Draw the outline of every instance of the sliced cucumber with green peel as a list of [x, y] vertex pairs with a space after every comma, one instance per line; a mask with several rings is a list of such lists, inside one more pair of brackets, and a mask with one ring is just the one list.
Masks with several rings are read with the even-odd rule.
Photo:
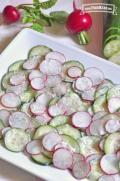
[[106, 139], [104, 143], [104, 148], [105, 154], [112, 154], [118, 152], [116, 151], [120, 149], [120, 132], [115, 132], [117, 133], [113, 133], [109, 135]]
[[113, 40], [111, 41], [105, 45], [104, 50], [104, 56], [108, 58], [109, 58], [119, 51], [120, 51], [120, 40]]
[[20, 60], [18, 61], [17, 61], [9, 66], [8, 69], [9, 72], [14, 71], [15, 72], [19, 71], [23, 69], [23, 64], [25, 60]]
[[80, 151], [79, 145], [77, 141], [72, 137], [67, 135], [62, 135], [63, 141], [64, 142], [71, 148], [71, 150], [75, 152], [75, 153], [79, 153]]
[[28, 54], [28, 58], [30, 58], [34, 56], [39, 56], [40, 57], [44, 56], [51, 51], [53, 50], [51, 49], [46, 46], [42, 45], [37, 45], [39, 46], [36, 46], [30, 49], [29, 53]]
[[107, 104], [106, 94], [101, 96], [100, 96], [94, 101], [93, 108], [94, 113], [101, 111], [108, 111]]
[[67, 82], [73, 82], [74, 80], [74, 79], [69, 77], [67, 74], [67, 70], [71, 67], [78, 67], [82, 70], [80, 71], [84, 71], [84, 67], [81, 63], [77, 61], [71, 60], [72, 61], [68, 61], [63, 64], [63, 71], [62, 69], [63, 75], [63, 80]]
[[2, 89], [7, 89], [10, 85], [10, 77], [15, 73], [13, 72], [9, 72], [7, 73], [2, 77], [1, 84]]
[[81, 137], [78, 141], [79, 141], [80, 150], [81, 151], [79, 152], [85, 156], [87, 156], [93, 154], [100, 154], [101, 152], [99, 148], [99, 146], [100, 138], [96, 136], [83, 136], [85, 137]]
[[4, 137], [4, 141], [5, 147], [9, 150], [13, 152], [19, 152], [23, 151], [23, 150], [26, 145], [30, 140], [30, 135], [24, 131], [25, 130], [15, 128], [11, 128], [11, 129], [7, 131]]
[[80, 136], [80, 131], [68, 124], [64, 124], [64, 125], [57, 126], [56, 128], [59, 134], [64, 134], [70, 136], [76, 140], [80, 138], [81, 134]]
[[50, 125], [54, 127], [65, 124], [68, 122], [69, 118], [68, 116], [67, 116], [62, 115], [58, 116], [54, 118], [50, 121]]
[[108, 90], [107, 95], [107, 100], [108, 100], [114, 97], [120, 97], [120, 85], [115, 85], [115, 86]]
[[109, 59], [109, 61], [110, 61], [119, 65], [120, 65], [120, 49], [118, 52], [112, 55]]
[[40, 126], [39, 129], [38, 127], [34, 135], [34, 139], [39, 139], [45, 135], [46, 134], [52, 131], [58, 132], [57, 131], [54, 127], [53, 127], [49, 125], [42, 125], [44, 126]]
[[20, 98], [22, 103], [26, 103], [32, 100], [30, 99], [33, 99], [35, 94], [36, 93], [32, 92], [34, 91], [29, 89], [25, 91], [20, 95]]
[[37, 163], [43, 165], [48, 165], [52, 164], [52, 160], [41, 153], [37, 155], [32, 155], [32, 159]]

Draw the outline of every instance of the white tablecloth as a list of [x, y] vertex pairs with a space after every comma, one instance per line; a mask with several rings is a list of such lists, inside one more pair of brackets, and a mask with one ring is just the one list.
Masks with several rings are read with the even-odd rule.
[[[0, 181], [41, 181], [41, 179], [37, 178], [34, 176], [22, 170], [15, 167], [8, 163], [1, 160], [0, 161]], [[22, 27], [19, 23], [17, 24], [9, 26], [1, 25], [0, 26], [0, 52], [4, 51], [3, 50], [13, 38], [16, 34], [18, 32], [22, 29]], [[70, 43], [76, 46], [78, 46], [75, 42], [75, 40], [69, 37], [68, 33], [65, 30], [65, 28], [57, 25], [57, 26], [48, 29], [47, 32], [49, 34], [52, 36], [56, 37], [59, 41], [62, 41], [62, 43], [68, 44]], [[56, 6], [55, 6], [55, 10], [59, 9], [60, 10], [66, 9], [67, 11], [71, 11], [72, 7], [72, 0], [59, 0]], [[0, 0], [0, 9], [1, 13], [5, 5], [9, 4], [11, 2], [8, 0]], [[19, 2], [23, 2], [27, 0], [12, 0], [10, 1], [14, 4]], [[27, 1], [30, 2], [30, 0]], [[53, 11], [54, 9], [54, 8], [52, 9]]]

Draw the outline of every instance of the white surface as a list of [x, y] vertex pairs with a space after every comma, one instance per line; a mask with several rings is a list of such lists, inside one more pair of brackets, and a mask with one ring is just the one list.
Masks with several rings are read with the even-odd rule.
[[[8, 66], [13, 62], [18, 59], [23, 59], [27, 57], [27, 54], [30, 48], [36, 45], [41, 44], [48, 46], [53, 49], [61, 52], [64, 53], [67, 58], [68, 59], [72, 59], [79, 60], [86, 66], [84, 67], [89, 67], [94, 66], [99, 68], [103, 70], [104, 73], [106, 78], [110, 78], [112, 80], [116, 83], [120, 83], [120, 80], [117, 78], [120, 77], [120, 67], [119, 67], [100, 58], [81, 50], [75, 47], [72, 47], [69, 45], [66, 46], [58, 42], [57, 41], [56, 39], [43, 34], [38, 33], [34, 31], [25, 29], [17, 36], [14, 40], [6, 49], [1, 56], [0, 68], [1, 66], [2, 68], [0, 74], [0, 79], [4, 73], [5, 73]], [[35, 164], [29, 160], [28, 159], [27, 157], [21, 154], [17, 154], [10, 152], [4, 148], [5, 147], [0, 146], [0, 153], [1, 159], [7, 160], [7, 161], [28, 171], [47, 180], [52, 181], [73, 181], [77, 180], [73, 178], [69, 172], [56, 169], [52, 167], [48, 167], [48, 166], [45, 167]]]

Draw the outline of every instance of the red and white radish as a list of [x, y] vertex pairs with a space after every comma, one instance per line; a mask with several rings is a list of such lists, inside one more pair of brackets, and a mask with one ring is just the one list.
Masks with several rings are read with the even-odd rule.
[[44, 88], [45, 86], [45, 84], [44, 79], [40, 78], [35, 78], [31, 80], [31, 84], [32, 88], [36, 90], [40, 90]]
[[81, 76], [82, 75], [82, 71], [79, 67], [73, 66], [74, 67], [70, 67], [67, 71], [68, 76], [71, 78], [77, 78]]
[[55, 59], [58, 60], [62, 65], [65, 61], [66, 63], [66, 58], [65, 57], [62, 53], [54, 51], [53, 52], [49, 52], [45, 57], [45, 59], [49, 61], [49, 59]]
[[37, 155], [41, 153], [42, 149], [42, 145], [40, 140], [34, 140], [30, 141], [26, 146], [26, 149], [27, 153], [31, 154], [32, 155]]
[[20, 97], [14, 93], [8, 93], [4, 94], [1, 98], [1, 102], [3, 105], [4, 106], [10, 108], [14, 108], [20, 106], [21, 102]]
[[86, 91], [90, 89], [91, 87], [92, 89], [92, 84], [93, 86], [91, 79], [90, 79], [86, 77], [81, 77], [77, 79], [75, 83], [75, 88], [80, 91]]

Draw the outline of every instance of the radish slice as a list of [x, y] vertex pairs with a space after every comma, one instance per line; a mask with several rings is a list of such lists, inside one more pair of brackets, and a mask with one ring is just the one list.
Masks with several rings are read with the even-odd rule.
[[45, 82], [45, 86], [48, 87], [55, 87], [56, 85], [61, 83], [62, 81], [61, 76], [57, 75], [53, 75], [55, 76], [47, 76], [47, 80]]
[[51, 117], [49, 116], [47, 112], [43, 112], [45, 113], [40, 114], [42, 115], [36, 116], [37, 121], [38, 120], [40, 124], [41, 125], [42, 125], [46, 124], [51, 121]]
[[91, 121], [91, 117], [89, 113], [85, 112], [77, 112], [73, 114], [72, 119], [72, 123], [75, 127], [79, 128], [83, 128], [84, 129], [88, 127], [90, 125]]
[[35, 78], [41, 78], [45, 80], [46, 80], [46, 75], [42, 74], [39, 70], [33, 70], [29, 75], [29, 79], [30, 81]]
[[3, 105], [4, 106], [10, 108], [8, 107], [13, 108], [18, 107], [21, 103], [20, 97], [14, 93], [8, 93], [4, 94], [1, 98], [1, 102]]
[[113, 113], [117, 111], [120, 107], [120, 98], [118, 97], [114, 97], [108, 100], [108, 108], [110, 113]]
[[0, 111], [0, 120], [2, 120], [2, 123], [5, 125], [3, 126], [7, 126], [5, 127], [9, 126], [9, 120], [10, 112], [7, 110], [3, 109], [1, 110]]
[[120, 130], [120, 120], [116, 120], [112, 119], [110, 121], [109, 119], [105, 125], [105, 128], [108, 133], [113, 133]]
[[38, 115], [40, 115], [45, 112], [46, 108], [45, 106], [38, 103], [39, 102], [34, 102], [30, 105], [30, 109], [33, 114], [37, 116]]
[[36, 102], [37, 102], [42, 105], [47, 106], [49, 102], [52, 98], [52, 96], [50, 94], [44, 93], [40, 95], [39, 95], [36, 100]]
[[39, 67], [41, 72], [44, 74], [49, 75], [54, 75], [61, 74], [61, 72], [62, 68], [60, 63], [56, 60], [52, 59], [51, 59], [48, 61], [44, 60], [40, 65], [40, 67]]
[[10, 83], [13, 85], [19, 85], [23, 83], [23, 80], [24, 82], [26, 78], [24, 74], [22, 73], [17, 73], [13, 75], [10, 77]]
[[82, 161], [80, 160], [85, 160], [85, 158], [82, 154], [78, 153], [73, 153], [73, 165], [77, 162]]
[[41, 153], [42, 149], [42, 145], [40, 140], [34, 140], [30, 141], [26, 146], [26, 149], [27, 153], [31, 154], [32, 155], [36, 155]]
[[79, 160], [79, 161], [74, 163], [72, 168], [73, 176], [78, 179], [83, 179], [87, 177], [89, 175], [91, 168], [90, 164], [84, 160]]
[[101, 119], [93, 121], [90, 125], [90, 131], [91, 135], [99, 136], [107, 134], [106, 133], [105, 127], [104, 127], [106, 122], [108, 122], [104, 119]]
[[24, 62], [26, 63], [23, 64], [23, 68], [27, 70], [31, 70], [36, 68], [37, 67], [39, 62], [38, 59], [34, 58], [31, 59]]
[[81, 76], [82, 75], [82, 71], [79, 67], [73, 66], [74, 67], [70, 67], [67, 71], [68, 76], [72, 78], [77, 78]]
[[103, 117], [108, 114], [107, 112], [103, 111], [98, 111], [100, 112], [96, 112], [93, 117], [92, 120], [93, 121], [101, 119]]
[[28, 128], [29, 128], [30, 122], [30, 118], [23, 112], [14, 112], [10, 115], [9, 119], [9, 123], [11, 127], [15, 128], [19, 128], [25, 130]]
[[48, 110], [49, 115], [53, 117], [60, 115], [63, 115], [65, 112], [64, 108], [63, 110], [62, 108], [59, 104], [55, 104], [55, 105], [50, 106]]
[[70, 168], [72, 165], [73, 158], [72, 157], [72, 153], [68, 150], [64, 148], [59, 148], [61, 149], [56, 150], [53, 155], [53, 165], [58, 168], [61, 169], [65, 170], [66, 169]]
[[63, 148], [67, 149], [72, 152], [74, 151], [71, 146], [66, 143], [66, 142], [63, 141], [55, 145], [54, 150], [54, 151], [58, 149]]
[[92, 162], [96, 161], [101, 159], [102, 156], [98, 154], [92, 154], [88, 156], [87, 155], [86, 161], [90, 163], [92, 166]]
[[91, 79], [90, 79], [86, 77], [80, 77], [82, 78], [78, 78], [75, 83], [76, 90], [77, 89], [80, 91], [85, 91], [90, 89], [91, 87], [92, 89], [92, 83]]
[[115, 181], [113, 177], [114, 176], [108, 175], [103, 175], [97, 180], [100, 181]]
[[93, 87], [89, 89], [90, 90], [85, 91], [81, 94], [82, 98], [82, 99], [90, 101], [94, 101], [94, 96], [96, 89], [97, 88]]
[[47, 150], [49, 151], [53, 151], [56, 144], [60, 143], [61, 141], [62, 143], [62, 138], [58, 133], [52, 132], [50, 132], [44, 136], [42, 140], [43, 147]]
[[9, 86], [7, 90], [6, 91], [6, 92], [10, 92], [11, 93], [12, 92], [18, 95], [22, 94], [25, 90], [27, 90], [28, 85], [28, 81], [23, 81], [22, 84], [14, 86]]
[[109, 175], [114, 174], [120, 173], [119, 172], [118, 159], [116, 154], [106, 154], [108, 155], [104, 155], [101, 160], [100, 163], [101, 169], [107, 174], [111, 174]]
[[97, 68], [93, 67], [89, 68], [85, 71], [84, 76], [90, 78], [92, 80], [93, 84], [93, 86], [99, 85], [104, 79], [104, 75], [102, 71]]
[[58, 60], [62, 65], [65, 61], [66, 63], [66, 59], [65, 56], [61, 53], [54, 51], [53, 52], [49, 52], [45, 57], [46, 60], [53, 59], [55, 59]]
[[107, 139], [103, 138], [100, 142], [99, 144], [99, 148], [103, 151], [104, 151], [104, 147], [105, 141]]
[[44, 88], [45, 84], [44, 80], [41, 78], [35, 78], [31, 80], [31, 84], [32, 88], [36, 90], [40, 90]]
[[1, 132], [3, 136], [5, 135], [7, 131], [11, 129], [11, 127], [6, 127], [2, 129]]

